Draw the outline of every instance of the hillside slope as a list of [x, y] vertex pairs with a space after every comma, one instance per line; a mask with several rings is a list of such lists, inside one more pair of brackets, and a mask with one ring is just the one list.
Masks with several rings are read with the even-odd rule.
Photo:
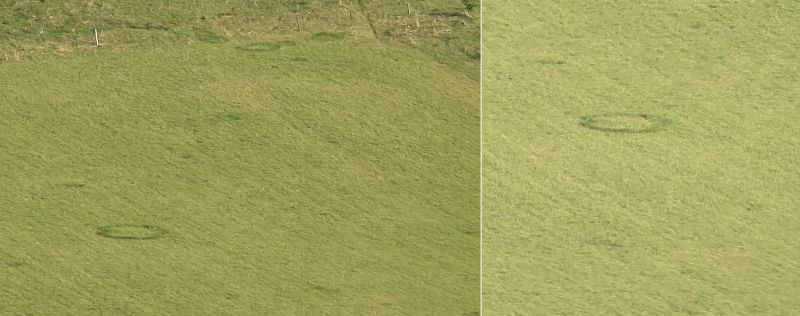
[[486, 315], [800, 315], [800, 302], [796, 299], [800, 283], [800, 212], [800, 130], [798, 126], [800, 23], [800, 2], [788, 0], [752, 1], [608, 1], [600, 4], [583, 1], [522, 1], [485, 1], [484, 120], [484, 301]]
[[0, 314], [161, 315], [287, 315], [291, 314], [460, 315], [478, 311], [478, 85], [469, 75], [438, 62], [426, 54], [397, 45], [354, 39], [322, 41], [296, 35], [262, 43], [230, 41], [214, 44], [180, 45], [66, 57], [42, 57], [35, 62], [0, 64], [0, 227], [5, 237], [0, 242]]

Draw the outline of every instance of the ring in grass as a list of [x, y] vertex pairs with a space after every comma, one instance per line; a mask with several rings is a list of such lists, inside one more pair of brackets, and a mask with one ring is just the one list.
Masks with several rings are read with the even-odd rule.
[[668, 119], [659, 115], [647, 114], [623, 113], [606, 113], [581, 117], [579, 125], [594, 130], [606, 132], [625, 133], [647, 133], [656, 132], [662, 130], [672, 122]]
[[162, 238], [167, 232], [166, 228], [154, 225], [136, 225], [122, 224], [120, 225], [114, 225], [98, 227], [97, 230], [97, 234], [101, 236], [114, 239], [131, 240], [148, 240]]
[[331, 41], [340, 40], [344, 38], [346, 34], [339, 32], [318, 32], [320, 33], [316, 33], [312, 34], [311, 38], [314, 40], [325, 41]]
[[295, 46], [295, 42], [288, 40], [281, 40], [283, 41], [269, 42], [258, 42], [236, 47], [236, 49], [244, 51], [256, 51], [254, 52], [270, 51], [280, 49], [284, 47]]
[[227, 41], [227, 39], [211, 31], [207, 30], [198, 30], [194, 32], [198, 40], [205, 43], [213, 44], [217, 44], [222, 43]]

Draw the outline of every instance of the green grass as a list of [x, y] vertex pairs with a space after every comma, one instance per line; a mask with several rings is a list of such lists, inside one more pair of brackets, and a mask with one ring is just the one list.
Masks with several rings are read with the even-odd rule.
[[46, 53], [33, 60], [0, 64], [0, 219], [0, 315], [471, 315], [478, 310], [478, 84], [472, 71], [441, 63], [431, 55], [400, 44], [353, 36], [333, 41], [315, 41], [306, 33], [247, 42], [234, 37], [224, 41], [201, 31], [201, 42], [70, 53], [65, 58]]
[[[798, 124], [800, 27], [798, 1], [678, 1], [660, 2], [506, 1], [484, 2], [484, 111], [485, 115], [484, 180], [484, 315], [692, 315], [799, 315], [800, 261], [798, 224], [800, 220], [800, 128]], [[642, 133], [587, 129], [584, 117], [608, 113], [627, 113], [633, 116], [597, 117], [592, 123], [612, 129], [637, 130], [649, 126], [638, 113], [670, 120], [658, 130]]]

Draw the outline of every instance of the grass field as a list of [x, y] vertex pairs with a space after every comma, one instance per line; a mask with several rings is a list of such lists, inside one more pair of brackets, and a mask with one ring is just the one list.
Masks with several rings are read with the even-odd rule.
[[[399, 1], [377, 0], [227, 0], [223, 1], [157, 0], [124, 1], [120, 0], [86, 1], [62, 0], [0, 0], [0, 63], [28, 59], [43, 55], [64, 55], [102, 51], [122, 51], [154, 46], [201, 43], [217, 43], [232, 40], [255, 40], [284, 36], [305, 36], [320, 32], [344, 33], [351, 37], [380, 39], [404, 43], [428, 53], [439, 61], [458, 65], [465, 64], [462, 60], [448, 55], [454, 53], [468, 58], [468, 63], [476, 74], [480, 46], [479, 31], [480, 11], [467, 17], [459, 0], [419, 0]], [[95, 47], [95, 29], [99, 34], [100, 47]]]
[[[192, 21], [167, 30], [118, 29], [116, 40], [95, 49], [69, 34], [5, 35], [4, 49], [38, 47], [34, 52], [0, 62], [0, 228], [0, 315], [475, 315], [478, 309], [478, 149], [478, 81], [472, 56], [432, 45], [414, 48], [401, 40], [382, 41], [355, 31], [319, 28], [294, 32], [228, 35], [211, 26], [189, 37], [180, 27], [190, 28]], [[171, 12], [166, 9], [129, 17], [134, 25], [148, 25], [149, 13]], [[61, 38], [66, 43], [62, 51], [49, 49]], [[19, 7], [37, 5], [34, 1], [10, 1]], [[138, 33], [139, 44], [121, 38]], [[46, 1], [56, 9], [69, 2]], [[106, 9], [123, 2], [105, 1]]]
[[800, 229], [800, 133], [798, 107], [800, 96], [800, 24], [796, 17], [800, 10], [798, 1], [608, 1], [601, 3], [578, 1], [529, 1], [484, 1], [484, 285], [484, 315], [800, 315]]

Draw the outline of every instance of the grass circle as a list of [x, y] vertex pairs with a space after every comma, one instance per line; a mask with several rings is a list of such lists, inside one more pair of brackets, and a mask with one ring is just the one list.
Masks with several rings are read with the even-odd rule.
[[345, 34], [341, 32], [318, 32], [320, 33], [315, 33], [311, 35], [312, 40], [325, 41], [331, 41], [340, 40], [344, 38]]
[[671, 120], [659, 115], [639, 113], [622, 113], [614, 112], [585, 116], [581, 117], [579, 124], [584, 127], [594, 130], [606, 132], [623, 133], [650, 133], [662, 130], [671, 123]]
[[126, 240], [147, 240], [158, 239], [164, 236], [168, 231], [164, 228], [156, 225], [142, 225], [121, 224], [117, 225], [113, 225], [98, 227], [97, 232], [98, 235], [108, 238]]
[[213, 44], [217, 44], [226, 42], [227, 40], [226, 38], [208, 30], [196, 30], [195, 34], [198, 40], [205, 43]]
[[269, 42], [258, 42], [236, 47], [236, 49], [244, 51], [250, 51], [259, 52], [277, 50], [282, 48], [291, 46], [295, 46], [295, 42], [288, 40], [281, 40], [283, 41]]

